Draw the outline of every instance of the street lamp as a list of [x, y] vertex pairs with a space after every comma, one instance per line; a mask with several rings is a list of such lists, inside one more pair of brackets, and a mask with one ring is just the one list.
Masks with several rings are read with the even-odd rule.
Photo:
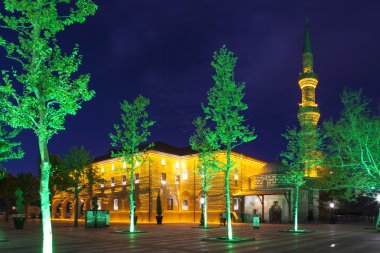
[[332, 224], [335, 224], [334, 215], [334, 210], [335, 204], [332, 202], [331, 201], [329, 205], [330, 209], [330, 222], [328, 223]]

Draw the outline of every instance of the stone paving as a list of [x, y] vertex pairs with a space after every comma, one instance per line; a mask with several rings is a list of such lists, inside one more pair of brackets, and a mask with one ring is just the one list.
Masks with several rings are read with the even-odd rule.
[[[83, 228], [83, 224], [78, 228], [73, 228], [71, 223], [61, 223], [53, 222], [54, 244], [55, 252], [141, 252], [222, 252], [237, 253], [241, 252], [286, 253], [316, 252], [321, 253], [329, 252], [340, 253], [371, 253], [380, 252], [380, 234], [369, 225], [343, 224], [301, 224], [302, 229], [314, 230], [314, 233], [302, 234], [283, 233], [277, 231], [291, 228], [290, 224], [263, 224], [260, 229], [254, 230], [250, 224], [233, 224], [234, 236], [254, 238], [257, 240], [238, 243], [210, 242], [201, 241], [201, 238], [225, 236], [225, 227], [205, 230], [198, 228], [193, 228], [197, 224], [165, 224], [161, 225], [151, 224], [138, 224], [138, 229], [148, 232], [139, 234], [119, 234], [111, 232], [118, 230], [128, 230], [127, 224], [118, 224], [112, 225], [108, 228], [90, 229]], [[25, 252], [30, 253], [41, 252], [42, 235], [40, 223], [28, 222], [22, 230], [15, 230], [12, 223], [0, 223], [0, 240], [6, 238], [7, 242], [0, 242], [0, 253], [11, 253]]]

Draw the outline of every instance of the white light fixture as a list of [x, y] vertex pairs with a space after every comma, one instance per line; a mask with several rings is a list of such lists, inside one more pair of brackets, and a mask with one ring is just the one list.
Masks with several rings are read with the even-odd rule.
[[179, 162], [176, 162], [175, 165], [175, 167], [177, 170], [180, 166]]
[[161, 180], [162, 185], [166, 185], [166, 180]]
[[126, 185], [126, 181], [124, 181], [123, 180], [122, 185]]
[[329, 206], [332, 210], [335, 206], [335, 205], [332, 201], [329, 205]]
[[104, 184], [99, 185], [102, 187], [100, 188], [104, 188]]
[[378, 193], [376, 197], [377, 202], [380, 202], [380, 193]]
[[205, 200], [203, 196], [202, 196], [200, 200], [201, 205], [203, 205], [205, 202]]
[[124, 169], [128, 166], [126, 166], [126, 162], [123, 162], [123, 167]]
[[114, 164], [112, 164], [112, 171], [115, 169]]
[[164, 165], [162, 166], [166, 165], [166, 160], [164, 159], [161, 160], [161, 165]]
[[101, 172], [103, 172], [103, 174], [105, 170], [103, 166], [101, 169]]
[[138, 166], [140, 165], [139, 161], [136, 161], [135, 165]]

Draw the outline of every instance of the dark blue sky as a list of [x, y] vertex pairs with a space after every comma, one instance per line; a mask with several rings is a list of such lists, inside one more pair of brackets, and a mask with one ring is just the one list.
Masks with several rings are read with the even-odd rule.
[[[296, 115], [301, 94], [297, 81], [301, 66], [301, 56], [303, 45], [305, 16], [309, 17], [312, 44], [316, 72], [320, 79], [316, 94], [316, 99], [321, 111], [321, 120], [337, 116], [341, 108], [339, 95], [344, 87], [358, 88], [363, 87], [365, 93], [377, 103], [379, 95], [380, 51], [380, 2], [375, 0], [339, 1], [270, 1], [236, 0], [232, 1], [182, 0], [115, 0], [110, 1], [96, 1], [99, 6], [97, 13], [84, 24], [72, 26], [59, 36], [62, 47], [69, 50], [78, 42], [84, 59], [80, 72], [91, 72], [90, 87], [96, 91], [96, 97], [84, 105], [77, 115], [68, 117], [65, 130], [52, 138], [48, 146], [50, 153], [62, 154], [73, 146], [83, 145], [96, 156], [106, 154], [111, 147], [108, 135], [113, 129], [113, 124], [120, 121], [120, 102], [126, 98], [130, 101], [140, 94], [151, 98], [150, 115], [157, 122], [152, 131], [151, 141], [163, 141], [173, 145], [186, 146], [193, 129], [192, 120], [201, 113], [200, 102], [206, 102], [206, 93], [213, 84], [211, 77], [213, 70], [210, 64], [213, 52], [225, 43], [239, 59], [236, 70], [236, 80], [246, 82], [246, 101], [249, 107], [246, 116], [250, 125], [255, 127], [258, 139], [241, 147], [238, 151], [265, 161], [274, 161], [285, 147], [281, 134], [291, 125], [298, 124]], [[26, 154], [22, 160], [5, 163], [10, 173], [37, 171], [38, 147], [36, 138], [31, 131], [25, 131], [19, 136]], [[0, 57], [4, 58], [4, 51], [0, 49]], [[3, 62], [0, 67], [9, 67]]]

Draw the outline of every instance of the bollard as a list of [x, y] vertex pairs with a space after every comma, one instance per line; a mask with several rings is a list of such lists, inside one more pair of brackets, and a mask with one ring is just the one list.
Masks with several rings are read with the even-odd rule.
[[260, 219], [259, 215], [255, 214], [253, 216], [253, 228], [255, 229], [259, 229], [260, 227]]

